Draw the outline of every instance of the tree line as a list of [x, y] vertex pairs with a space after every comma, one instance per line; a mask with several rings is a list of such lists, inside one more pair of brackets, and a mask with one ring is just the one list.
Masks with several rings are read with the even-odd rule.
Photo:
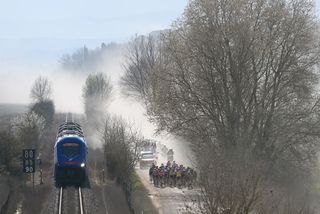
[[140, 132], [134, 128], [134, 125], [127, 122], [122, 118], [118, 116], [112, 116], [108, 114], [107, 107], [113, 95], [113, 87], [108, 77], [101, 73], [89, 74], [84, 85], [82, 95], [84, 102], [86, 121], [86, 125], [90, 141], [99, 140], [102, 142], [102, 148], [104, 155], [105, 166], [107, 169], [107, 174], [111, 179], [115, 179], [122, 187], [126, 194], [126, 196], [130, 207], [131, 194], [134, 188], [134, 183], [136, 179], [134, 168], [139, 157], [141, 148], [144, 142], [144, 139]]
[[51, 125], [55, 111], [54, 104], [51, 98], [52, 89], [51, 84], [47, 78], [41, 76], [35, 80], [30, 92], [30, 97], [32, 101], [27, 112], [18, 115], [10, 119], [9, 125], [6, 130], [1, 130], [0, 135], [0, 173], [10, 173], [16, 175], [21, 175], [22, 171], [21, 167], [22, 149], [29, 148], [39, 149], [39, 140], [45, 128], [47, 128]]
[[117, 49], [117, 44], [113, 43], [106, 44], [102, 42], [100, 47], [93, 49], [89, 49], [85, 44], [83, 47], [76, 50], [72, 53], [63, 55], [60, 60], [61, 67], [67, 70], [81, 72], [85, 72], [90, 73], [87, 71], [91, 71], [101, 64], [103, 61], [107, 52], [109, 51], [113, 51]]
[[129, 49], [122, 84], [125, 93], [143, 102], [146, 106], [149, 118], [158, 125], [159, 131], [165, 131], [182, 136], [190, 140], [197, 156], [198, 167], [200, 171], [200, 184], [203, 192], [199, 207], [205, 213], [312, 213], [316, 210], [313, 196], [320, 194], [315, 191], [318, 162], [320, 124], [319, 115], [320, 106], [316, 87], [318, 83], [319, 43], [317, 22], [312, 1], [298, 0], [274, 0], [270, 1], [258, 0], [229, 1], [225, 0], [191, 0], [182, 16], [174, 23], [172, 29], [162, 34], [160, 40], [151, 36], [137, 37], [132, 41]]

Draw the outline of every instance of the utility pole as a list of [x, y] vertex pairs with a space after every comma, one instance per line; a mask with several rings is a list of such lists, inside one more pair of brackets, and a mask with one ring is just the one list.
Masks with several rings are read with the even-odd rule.
[[41, 168], [40, 171], [40, 184], [43, 184], [43, 172]]
[[33, 187], [33, 192], [35, 187], [34, 173], [33, 171], [32, 175], [32, 179]]

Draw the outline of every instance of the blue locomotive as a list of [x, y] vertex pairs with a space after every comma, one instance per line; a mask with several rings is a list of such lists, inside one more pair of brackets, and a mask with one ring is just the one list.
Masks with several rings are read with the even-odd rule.
[[86, 154], [87, 156], [87, 145], [83, 133], [81, 126], [77, 123], [73, 122], [65, 122], [59, 126], [56, 141], [54, 148], [54, 178], [57, 186], [66, 185], [81, 185], [85, 184], [87, 177]]

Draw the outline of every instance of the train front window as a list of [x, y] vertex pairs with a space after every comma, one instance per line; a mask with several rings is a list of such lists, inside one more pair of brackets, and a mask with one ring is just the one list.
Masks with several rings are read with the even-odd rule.
[[62, 146], [62, 154], [69, 158], [72, 158], [79, 155], [80, 151], [80, 148], [78, 143], [64, 143]]

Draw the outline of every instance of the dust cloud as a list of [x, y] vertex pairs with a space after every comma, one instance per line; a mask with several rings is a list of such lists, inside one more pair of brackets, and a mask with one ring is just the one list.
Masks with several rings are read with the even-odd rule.
[[0, 103], [24, 104], [27, 105], [31, 103], [30, 92], [32, 86], [37, 77], [42, 76], [47, 77], [50, 82], [51, 82], [53, 90], [52, 99], [54, 100], [55, 106], [57, 112], [68, 112], [83, 113], [83, 105], [81, 96], [82, 92], [82, 87], [84, 83], [86, 76], [67, 72], [61, 70], [57, 67], [38, 67], [34, 65], [9, 65], [0, 67], [1, 82], [0, 87]]
[[[174, 152], [174, 158], [178, 164], [179, 163], [190, 166], [195, 166], [196, 164], [191, 160], [195, 160], [194, 155], [191, 150], [189, 146], [189, 142], [182, 138], [167, 133], [155, 134], [157, 126], [149, 121], [146, 114], [146, 110], [143, 105], [131, 99], [125, 97], [121, 95], [119, 91], [118, 92], [116, 98], [110, 105], [108, 109], [109, 113], [115, 115], [119, 115], [139, 130], [140, 130], [142, 135], [146, 138], [152, 139], [164, 145], [169, 149], [172, 148]], [[159, 162], [163, 163], [167, 161], [166, 158], [159, 155]]]
[[[139, 102], [122, 94], [119, 82], [121, 77], [124, 72], [123, 67], [125, 60], [125, 48], [122, 48], [122, 51], [117, 54], [111, 54], [105, 57], [105, 60], [101, 67], [101, 72], [106, 71], [105, 74], [109, 76], [113, 85], [113, 95], [111, 99], [111, 103], [108, 105], [107, 112], [112, 115], [120, 116], [137, 130], [141, 132], [142, 136], [149, 139], [152, 139], [174, 150], [174, 159], [179, 163], [191, 166], [196, 164], [190, 160], [195, 160], [192, 152], [189, 146], [189, 142], [180, 137], [174, 136], [167, 133], [155, 134], [157, 128], [154, 124], [149, 121], [146, 112], [146, 110], [142, 103]], [[161, 159], [159, 154], [159, 161], [166, 162], [165, 158]], [[97, 147], [101, 148], [101, 144]]]
[[54, 90], [53, 94], [53, 98], [57, 111], [65, 112], [84, 113], [84, 106], [82, 96], [82, 88], [85, 82], [86, 76], [81, 74], [76, 74], [62, 71], [58, 71], [50, 74], [48, 78], [52, 83]]
[[[133, 126], [133, 128], [141, 132], [142, 136], [146, 138], [156, 140], [157, 142], [167, 146], [168, 149], [172, 148], [175, 154], [174, 157], [177, 162], [191, 166], [196, 165], [190, 160], [194, 160], [191, 150], [186, 141], [182, 138], [171, 135], [167, 133], [162, 133], [158, 135], [155, 135], [156, 130], [156, 126], [148, 120], [145, 107], [140, 102], [122, 95], [119, 83], [120, 79], [124, 72], [123, 67], [125, 60], [125, 54], [126, 48], [120, 45], [120, 51], [118, 50], [114, 52], [109, 52], [105, 55], [101, 64], [96, 70], [105, 74], [110, 78], [113, 86], [113, 90], [111, 100], [105, 110], [108, 114], [122, 117], [126, 121]], [[95, 131], [90, 131], [90, 141], [88, 145], [95, 149], [102, 149], [102, 140], [101, 142], [103, 127], [102, 125]], [[161, 161], [166, 162], [165, 157]], [[106, 115], [101, 115], [102, 119]]]
[[[79, 114], [84, 114], [84, 105], [82, 97], [82, 88], [89, 73], [94, 73], [101, 72], [105, 74], [110, 78], [113, 85], [113, 93], [110, 101], [107, 107], [103, 107], [102, 112], [120, 116], [133, 125], [135, 129], [139, 130], [145, 138], [153, 139], [161, 143], [174, 150], [176, 161], [185, 164], [191, 164], [192, 154], [184, 139], [163, 133], [159, 135], [154, 134], [156, 129], [155, 125], [148, 121], [145, 108], [142, 104], [121, 94], [119, 83], [120, 78], [123, 73], [124, 53], [126, 49], [120, 46], [120, 51], [108, 52], [103, 58], [102, 62], [92, 71], [86, 72], [70, 71], [66, 71], [61, 68], [58, 62], [54, 65], [51, 64], [47, 66], [40, 64], [16, 65], [18, 64], [4, 65], [0, 65], [0, 74], [2, 78], [0, 86], [0, 103], [16, 103], [28, 105], [31, 101], [30, 96], [30, 90], [36, 78], [41, 75], [48, 78], [52, 85], [53, 91], [52, 98], [54, 101], [56, 112], [71, 112]], [[94, 149], [102, 149], [102, 136], [103, 124], [95, 130], [85, 134], [90, 135], [88, 145]], [[105, 120], [105, 113], [100, 117], [101, 121]]]

